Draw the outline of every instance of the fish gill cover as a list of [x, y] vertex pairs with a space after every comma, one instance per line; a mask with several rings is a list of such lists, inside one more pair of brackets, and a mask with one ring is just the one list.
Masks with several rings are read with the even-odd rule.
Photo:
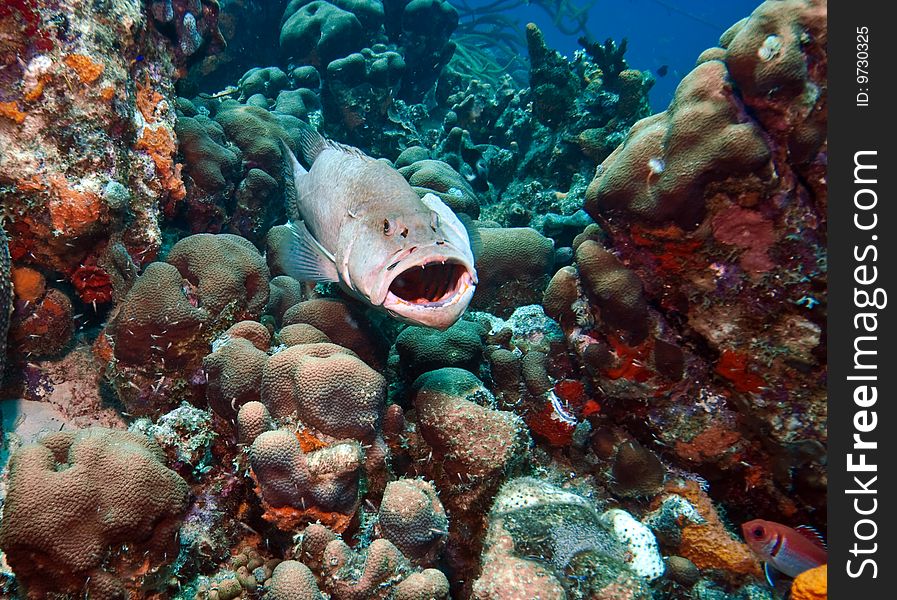
[[[152, 1], [11, 0], [0, 6], [0, 197], [11, 266], [0, 269], [0, 322], [10, 321], [2, 394], [6, 496], [0, 528], [2, 594], [12, 597], [171, 598], [395, 598], [782, 598], [788, 583], [771, 588], [737, 524], [758, 519], [824, 529], [826, 518], [826, 4], [817, 0], [766, 0], [720, 22], [713, 39], [686, 57], [641, 59], [649, 13], [711, 29], [717, 18], [682, 2], [627, 3], [410, 0]], [[309, 170], [308, 131], [316, 131], [352, 156], [366, 155], [437, 224], [461, 222], [475, 259], [476, 288], [467, 310], [434, 328], [403, 322], [359, 299], [350, 276], [335, 283], [295, 280], [295, 221], [307, 222], [315, 240], [340, 239], [363, 259], [375, 255], [365, 236], [324, 236], [389, 204], [367, 181], [346, 184], [351, 169], [333, 169], [320, 185], [365, 202], [327, 202], [323, 192], [296, 197], [290, 152]], [[396, 290], [432, 304], [450, 292], [457, 276], [452, 268], [406, 278]], [[817, 568], [798, 576], [791, 598], [820, 598], [826, 579]], [[380, 235], [405, 238], [401, 211], [379, 219]], [[648, 103], [651, 87], [673, 81], [676, 91], [658, 108]], [[625, 8], [631, 29], [605, 30]]]

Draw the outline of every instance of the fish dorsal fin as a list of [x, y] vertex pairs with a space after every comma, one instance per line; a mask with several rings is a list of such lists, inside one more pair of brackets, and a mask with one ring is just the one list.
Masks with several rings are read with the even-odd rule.
[[339, 143], [328, 139], [323, 136], [309, 124], [300, 121], [297, 128], [299, 144], [301, 152], [307, 164], [311, 165], [320, 153], [329, 148], [363, 159], [370, 160], [374, 160], [357, 148]]
[[477, 229], [468, 215], [461, 213], [456, 213], [435, 194], [428, 192], [420, 200], [430, 209], [437, 213], [442, 222], [448, 227], [460, 234], [467, 237], [469, 243], [475, 259], [478, 255], [478, 249], [481, 245], [479, 233]]
[[796, 526], [795, 530], [805, 538], [817, 546], [824, 550], [827, 550], [827, 545], [822, 535], [813, 527], [805, 525]]
[[301, 281], [335, 282], [339, 279], [333, 255], [324, 248], [314, 237], [302, 221], [291, 222], [286, 223], [292, 233], [287, 242], [289, 246], [284, 253], [285, 259], [283, 266], [289, 276]]

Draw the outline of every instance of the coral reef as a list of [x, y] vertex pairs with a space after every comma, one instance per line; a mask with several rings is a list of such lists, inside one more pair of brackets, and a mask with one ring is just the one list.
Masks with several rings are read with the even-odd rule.
[[[696, 367], [716, 383], [690, 393], [715, 405], [705, 431], [682, 436], [667, 421], [663, 435], [678, 446], [676, 453], [692, 465], [706, 461], [714, 452], [732, 455], [733, 450], [710, 441], [726, 439], [739, 444], [754, 437], [762, 439], [733, 453], [750, 457], [740, 474], [726, 472], [734, 504], [749, 500], [736, 490], [752, 489], [750, 503], [756, 506], [762, 493], [769, 511], [821, 510], [811, 489], [795, 498], [776, 490], [811, 474], [825, 442], [824, 362], [824, 307], [818, 298], [825, 287], [825, 190], [820, 178], [825, 162], [825, 139], [816, 135], [825, 125], [825, 7], [820, 2], [767, 2], [722, 36], [717, 59], [703, 59], [682, 81], [668, 110], [636, 123], [621, 146], [600, 166], [585, 196], [585, 208], [614, 239], [613, 253], [603, 260], [622, 265], [618, 281], [632, 280], [630, 298], [635, 299], [635, 285], [661, 314], [640, 322], [660, 321], [654, 328], [683, 323], [692, 347], [708, 348], [699, 365], [668, 335], [652, 349], [655, 368], [679, 371]], [[635, 332], [623, 322], [636, 319], [636, 305], [606, 308], [599, 300], [601, 322], [610, 329], [625, 330], [629, 347], [649, 332]], [[598, 297], [587, 272], [600, 246], [586, 240], [577, 251], [579, 282], [593, 298]], [[558, 275], [556, 296], [572, 297], [568, 274]], [[730, 415], [720, 419], [723, 403], [741, 415], [736, 423]], [[575, 298], [566, 312], [570, 328], [575, 327], [574, 320]], [[775, 51], [763, 51], [766, 39], [784, 44]], [[631, 302], [622, 290], [611, 293], [616, 302]], [[651, 377], [630, 368], [626, 378]], [[648, 358], [637, 346], [624, 352]], [[610, 340], [619, 358], [621, 344]], [[586, 342], [584, 355], [594, 352]], [[815, 459], [796, 450], [805, 448]], [[589, 247], [590, 257], [579, 256]]]
[[0, 229], [0, 380], [1, 382], [5, 372], [7, 341], [7, 336], [9, 329], [9, 317], [13, 299], [13, 282], [11, 278], [10, 263], [10, 258], [8, 248], [8, 242], [5, 231], [1, 226]]
[[[236, 321], [260, 316], [268, 300], [268, 269], [263, 258], [248, 240], [229, 234], [199, 234], [181, 239], [170, 250], [167, 262], [152, 262], [137, 279], [95, 344], [95, 351], [106, 364], [106, 375], [122, 401], [133, 414], [156, 414], [191, 396], [195, 377], [205, 377], [200, 368], [211, 341]], [[147, 353], [159, 362], [147, 362]]]
[[10, 490], [5, 501], [4, 518], [0, 527], [0, 547], [30, 595], [43, 596], [51, 592], [77, 593], [83, 590], [98, 598], [118, 598], [128, 589], [136, 590], [152, 580], [174, 555], [175, 539], [186, 504], [188, 487], [180, 477], [165, 467], [161, 450], [142, 436], [112, 430], [94, 428], [72, 433], [60, 433], [47, 436], [38, 444], [22, 448], [12, 457], [10, 467]]
[[823, 565], [800, 574], [794, 581], [791, 588], [791, 597], [795, 600], [816, 600], [827, 598], [827, 566]]
[[[497, 496], [489, 516], [489, 526], [483, 554], [483, 573], [474, 584], [474, 597], [494, 600], [524, 597], [557, 598], [582, 598], [623, 596], [633, 598], [649, 598], [650, 594], [640, 571], [646, 563], [650, 564], [651, 578], [656, 578], [663, 569], [656, 543], [635, 548], [624, 545], [625, 535], [614, 521], [598, 514], [588, 500], [576, 494], [531, 478], [518, 478], [506, 483]], [[538, 562], [529, 557], [540, 557]]]

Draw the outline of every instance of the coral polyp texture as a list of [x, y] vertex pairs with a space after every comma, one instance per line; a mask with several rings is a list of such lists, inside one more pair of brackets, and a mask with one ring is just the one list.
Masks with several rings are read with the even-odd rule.
[[[727, 30], [680, 80], [667, 109], [653, 115], [647, 98], [655, 77], [624, 55], [636, 38], [592, 39], [592, 2], [533, 2], [552, 18], [537, 24], [518, 23], [522, 0], [474, 4], [441, 0], [151, 1], [14, 0], [0, 5], [0, 322], [3, 484], [0, 488], [0, 596], [13, 598], [272, 600], [782, 599], [788, 583], [770, 587], [738, 524], [756, 519], [823, 529], [826, 521], [827, 5], [816, 0], [768, 0]], [[451, 228], [476, 259], [468, 310], [440, 330], [407, 323], [358, 301], [334, 249], [319, 245], [298, 211], [336, 211], [302, 175], [315, 167], [312, 129], [329, 139], [322, 152], [356, 145], [416, 201], [439, 209], [420, 227]], [[398, 252], [376, 269], [388, 275], [401, 262], [453, 242], [406, 248], [394, 214], [373, 197], [360, 204], [352, 197], [344, 214], [319, 221], [340, 229], [332, 238], [365, 252], [348, 227], [362, 220]], [[445, 279], [453, 260], [385, 279], [384, 294], [418, 286], [414, 310], [443, 310], [437, 291], [468, 283]], [[825, 566], [797, 575], [789, 592], [794, 600], [825, 598]], [[582, 47], [566, 56], [555, 48], [559, 29]]]
[[176, 536], [187, 504], [188, 487], [185, 481], [164, 465], [161, 449], [143, 436], [115, 430], [92, 428], [73, 433], [58, 433], [46, 437], [38, 444], [23, 447], [13, 455], [9, 466], [10, 488], [4, 504], [4, 518], [0, 527], [0, 546], [30, 596], [41, 597], [51, 592], [79, 593], [83, 590], [98, 598], [121, 598], [127, 590], [139, 590], [143, 585], [164, 574], [163, 568], [174, 558], [177, 550]]

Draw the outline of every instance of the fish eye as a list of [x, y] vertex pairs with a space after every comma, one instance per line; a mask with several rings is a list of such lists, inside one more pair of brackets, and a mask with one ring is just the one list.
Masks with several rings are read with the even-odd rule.
[[757, 538], [762, 538], [764, 534], [764, 530], [763, 528], [758, 526], [758, 527], [754, 528], [752, 532], [753, 536]]
[[438, 226], [439, 226], [439, 217], [438, 213], [434, 212], [433, 211], [430, 227], [434, 232], [436, 231]]
[[383, 222], [383, 233], [388, 236], [392, 235], [394, 227], [393, 226], [389, 219], [384, 219]]

